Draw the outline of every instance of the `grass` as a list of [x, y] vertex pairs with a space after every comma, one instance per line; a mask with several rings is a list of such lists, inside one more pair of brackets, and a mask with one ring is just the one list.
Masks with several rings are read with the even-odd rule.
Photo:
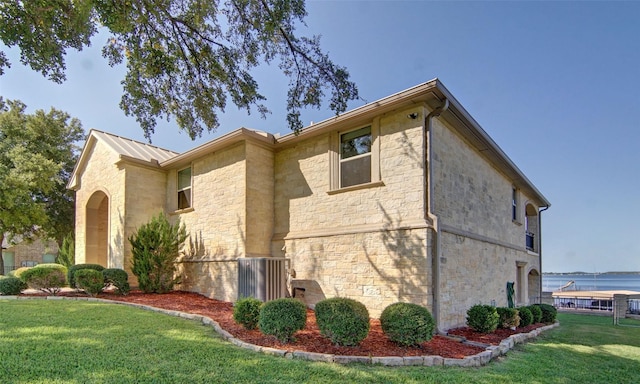
[[[410, 367], [389, 368], [380, 366], [328, 364], [278, 358], [240, 349], [219, 338], [212, 329], [195, 322], [120, 305], [76, 301], [0, 300], [0, 383], [311, 383], [340, 382], [357, 383], [638, 383], [640, 375], [640, 330], [632, 327], [614, 327], [609, 317], [559, 314], [562, 326], [547, 332], [536, 341], [518, 347], [500, 359], [480, 368]], [[626, 324], [640, 326], [640, 321], [626, 320]]]

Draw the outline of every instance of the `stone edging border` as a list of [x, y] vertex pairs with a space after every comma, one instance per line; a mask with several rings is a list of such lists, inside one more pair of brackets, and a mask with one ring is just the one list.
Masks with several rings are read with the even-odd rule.
[[0, 300], [5, 299], [30, 300], [75, 300], [125, 305], [173, 316], [196, 321], [211, 327], [224, 339], [235, 345], [252, 351], [291, 359], [295, 358], [307, 360], [343, 364], [355, 363], [378, 364], [385, 366], [442, 366], [477, 367], [485, 365], [495, 358], [505, 354], [516, 345], [523, 343], [538, 336], [544, 331], [560, 326], [559, 322], [541, 327], [526, 333], [515, 334], [505, 339], [497, 346], [465, 341], [460, 342], [487, 348], [483, 352], [460, 359], [446, 358], [439, 356], [408, 356], [404, 357], [394, 356], [381, 357], [337, 355], [298, 351], [292, 351], [260, 346], [248, 343], [236, 338], [224, 329], [214, 320], [206, 316], [159, 308], [142, 304], [88, 297], [43, 296], [0, 296]]

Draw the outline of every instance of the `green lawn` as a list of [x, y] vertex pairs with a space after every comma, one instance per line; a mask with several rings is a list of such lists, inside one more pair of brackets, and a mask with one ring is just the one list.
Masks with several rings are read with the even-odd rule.
[[[291, 383], [577, 383], [640, 383], [640, 328], [612, 326], [609, 317], [558, 314], [562, 326], [547, 332], [536, 341], [518, 347], [500, 359], [480, 368], [410, 367], [393, 368], [378, 366], [353, 365], [345, 366], [279, 358], [246, 351], [221, 340], [212, 329], [195, 322], [126, 306], [78, 301], [0, 300], [0, 383]], [[639, 326], [640, 322], [627, 320], [626, 324]]]

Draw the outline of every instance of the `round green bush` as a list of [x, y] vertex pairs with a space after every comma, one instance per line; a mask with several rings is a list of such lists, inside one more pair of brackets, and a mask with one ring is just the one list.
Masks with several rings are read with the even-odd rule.
[[250, 330], [255, 329], [258, 327], [260, 316], [260, 310], [263, 304], [261, 300], [251, 297], [250, 297], [240, 299], [235, 303], [233, 311], [233, 317], [236, 323], [243, 325], [244, 328]]
[[532, 314], [532, 324], [539, 323], [542, 321], [542, 310], [536, 305], [531, 305], [527, 307], [531, 312]]
[[342, 346], [356, 346], [367, 337], [370, 326], [369, 314], [367, 308], [361, 303], [355, 300], [346, 298], [331, 298], [320, 301], [316, 304], [315, 309], [316, 321], [322, 335], [330, 339], [334, 344]]
[[21, 279], [31, 288], [40, 290], [47, 293], [56, 294], [66, 285], [66, 280], [67, 268], [59, 264], [50, 263], [48, 264], [40, 264], [25, 271], [21, 275]]
[[533, 315], [531, 311], [528, 307], [520, 307], [519, 309], [518, 307], [520, 319], [520, 327], [525, 327], [533, 323]]
[[130, 285], [128, 281], [128, 276], [127, 272], [122, 269], [114, 268], [109, 268], [107, 269], [103, 269], [102, 272], [104, 279], [105, 284], [111, 284], [116, 288], [116, 292], [121, 295], [127, 295], [130, 291]]
[[103, 266], [96, 264], [77, 264], [70, 267], [67, 274], [69, 285], [72, 288], [77, 288], [75, 278], [75, 273], [80, 270], [85, 269], [90, 269], [102, 272], [105, 268]]
[[432, 338], [435, 325], [434, 319], [427, 308], [411, 303], [399, 303], [388, 305], [383, 311], [380, 318], [381, 327], [386, 336], [394, 342], [404, 346], [414, 346], [430, 340]]
[[556, 317], [557, 313], [557, 309], [553, 306], [548, 304], [534, 304], [534, 306], [538, 306], [541, 309], [542, 313], [541, 322], [546, 323], [551, 323], [555, 322]]
[[2, 276], [0, 279], [0, 295], [16, 295], [20, 294], [23, 290], [27, 289], [27, 284], [20, 279], [16, 277], [10, 276]]
[[499, 307], [495, 309], [499, 316], [499, 321], [498, 326], [499, 328], [508, 329], [519, 326], [520, 322], [519, 312], [516, 308]]
[[96, 270], [90, 269], [82, 269], [76, 271], [74, 275], [77, 287], [85, 291], [89, 295], [94, 297], [98, 295], [103, 289], [105, 285], [104, 281], [104, 277], [102, 272]]
[[478, 332], [485, 333], [490, 333], [496, 330], [499, 322], [499, 316], [495, 307], [488, 305], [482, 305], [478, 304], [471, 307], [467, 312], [467, 325]]
[[264, 334], [273, 335], [281, 342], [286, 343], [294, 340], [292, 335], [296, 332], [303, 329], [306, 323], [306, 306], [301, 302], [292, 298], [282, 298], [265, 303], [260, 310], [259, 327]]
[[24, 272], [32, 268], [33, 267], [22, 267], [18, 268], [9, 272], [8, 276], [16, 277], [17, 278], [22, 279], [22, 277], [21, 277]]

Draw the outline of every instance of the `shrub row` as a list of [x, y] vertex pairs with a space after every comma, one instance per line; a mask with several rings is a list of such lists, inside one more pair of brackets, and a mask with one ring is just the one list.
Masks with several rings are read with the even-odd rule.
[[68, 269], [61, 264], [50, 264], [42, 264], [32, 267], [23, 267], [13, 271], [9, 276], [0, 278], [0, 295], [17, 295], [29, 287], [38, 290], [55, 295], [66, 285], [68, 280], [71, 287], [85, 290], [90, 296], [95, 296], [110, 284], [115, 287], [117, 293], [125, 295], [131, 290], [128, 281], [128, 275], [123, 269], [108, 269], [96, 264], [81, 264], [75, 265]]
[[471, 328], [478, 332], [486, 333], [490, 333], [494, 331], [499, 327], [506, 328], [524, 327], [531, 324], [538, 323], [551, 323], [555, 322], [557, 312], [556, 308], [548, 304], [535, 304], [526, 307], [514, 308], [496, 307], [489, 305], [483, 305], [479, 304], [471, 307], [467, 312], [467, 325]]
[[[258, 325], [262, 333], [275, 336], [282, 342], [288, 342], [293, 340], [294, 333], [304, 328], [306, 321], [306, 307], [299, 301], [289, 298], [275, 300], [263, 304], [260, 300], [253, 298], [242, 298], [235, 303], [233, 316], [235, 321], [248, 329], [255, 329]], [[316, 321], [322, 335], [331, 340], [334, 344], [342, 346], [356, 346], [367, 337], [370, 327], [369, 313], [365, 306], [358, 301], [346, 298], [332, 298], [317, 302], [315, 309]], [[396, 303], [389, 306], [383, 311], [380, 319], [382, 330], [389, 339], [403, 346], [411, 346], [420, 344], [431, 339], [435, 325], [434, 321], [429, 311], [425, 308], [415, 304], [405, 303]]]

